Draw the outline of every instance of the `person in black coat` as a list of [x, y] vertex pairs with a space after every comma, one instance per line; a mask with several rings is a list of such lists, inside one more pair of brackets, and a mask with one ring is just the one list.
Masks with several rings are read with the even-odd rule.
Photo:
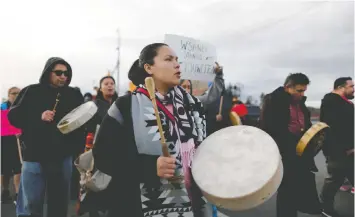
[[[305, 132], [312, 126], [310, 119], [310, 113], [305, 104], [306, 98], [304, 94], [310, 82], [307, 76], [301, 73], [295, 73], [289, 75], [286, 79], [284, 86], [279, 87], [271, 93], [265, 96], [260, 119], [260, 127], [265, 131], [274, 139], [278, 146], [281, 155], [284, 168], [284, 173], [282, 182], [278, 190], [277, 199], [277, 217], [297, 217], [297, 211], [312, 213], [320, 213], [320, 206], [315, 186], [314, 174], [309, 171], [318, 171], [314, 163], [314, 159], [311, 159], [307, 162], [301, 161], [296, 154], [296, 145]], [[312, 198], [313, 199], [305, 208], [299, 201], [305, 201]], [[312, 193], [312, 197], [299, 194], [307, 189], [307, 193]]]
[[328, 137], [323, 148], [323, 152], [326, 158], [328, 175], [325, 179], [324, 185], [320, 196], [323, 203], [324, 209], [323, 214], [329, 216], [336, 216], [337, 214], [334, 209], [334, 197], [340, 187], [344, 182], [346, 177], [354, 187], [354, 104], [349, 100], [354, 98], [354, 83], [350, 77], [337, 78], [334, 84], [334, 88], [333, 92], [326, 94], [322, 100], [320, 117], [320, 121], [325, 122], [330, 128], [330, 137]]
[[[71, 67], [64, 59], [56, 57], [51, 57], [46, 63], [38, 84], [33, 84], [22, 89], [12, 106], [8, 115], [9, 120], [12, 125], [22, 130], [22, 139], [24, 143], [23, 150], [23, 159], [22, 172], [16, 210], [18, 216], [40, 216], [42, 215], [45, 192], [47, 187], [47, 200], [48, 208], [47, 215], [53, 217], [57, 216], [60, 217], [67, 216], [70, 183], [72, 172], [72, 156], [84, 147], [84, 131], [79, 129], [67, 134], [63, 134], [58, 130], [57, 125], [61, 119], [75, 108], [83, 103], [83, 97], [79, 91], [69, 86], [72, 76], [72, 71]], [[56, 99], [59, 100], [56, 106]]]
[[229, 115], [231, 111], [232, 105], [232, 97], [230, 93], [224, 90], [222, 94], [223, 98], [221, 114], [220, 118], [216, 117], [219, 116], [219, 112], [221, 97], [209, 105], [206, 109], [206, 130], [207, 134], [206, 135], [208, 136], [215, 132], [219, 130], [233, 125], [230, 119]]
[[[108, 75], [100, 79], [100, 85], [96, 97], [94, 101], [98, 109], [96, 113], [92, 119], [86, 124], [87, 132], [95, 135], [97, 130], [110, 107], [114, 103], [119, 96], [115, 90], [115, 80], [112, 76]], [[84, 200], [80, 199], [79, 198], [77, 210], [78, 215], [81, 215], [87, 212], [89, 212], [90, 217], [99, 217], [100, 215], [99, 211], [105, 212], [107, 208], [104, 200], [102, 199], [106, 197], [106, 191], [98, 192], [99, 193], [93, 192], [88, 192], [87, 193], [85, 189], [81, 189], [81, 194], [87, 194]], [[89, 147], [86, 147], [86, 150], [90, 150], [93, 146]], [[86, 144], [89, 145], [94, 145], [92, 144]]]

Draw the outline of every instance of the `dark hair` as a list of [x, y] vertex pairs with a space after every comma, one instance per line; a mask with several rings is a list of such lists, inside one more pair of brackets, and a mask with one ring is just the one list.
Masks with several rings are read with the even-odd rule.
[[91, 101], [93, 98], [92, 94], [88, 92], [84, 94], [83, 99], [84, 97], [84, 102]]
[[187, 80], [188, 82], [189, 80], [190, 86], [190, 94], [192, 94], [193, 89], [192, 85], [192, 81], [188, 79], [182, 79], [180, 80], [180, 84], [181, 86], [183, 82]]
[[88, 93], [85, 93], [83, 97], [86, 98], [84, 97], [88, 97], [92, 99], [93, 97], [91, 93], [90, 92], [86, 92]]
[[334, 87], [333, 85], [334, 90], [338, 89], [340, 87], [344, 87], [346, 85], [347, 81], [352, 80], [352, 78], [350, 77], [339, 77], [341, 78], [337, 78], [334, 83]]
[[167, 44], [161, 43], [152, 43], [154, 44], [150, 44], [143, 48], [143, 49], [140, 53], [139, 59], [136, 60], [131, 67], [128, 73], [128, 77], [133, 83], [133, 84], [137, 86], [145, 83], [145, 78], [149, 77], [150, 75], [145, 71], [144, 66], [145, 64], [154, 65], [154, 59], [157, 55], [158, 51], [159, 48], [163, 46], [168, 46]]
[[[105, 80], [103, 79], [109, 78], [113, 80], [114, 84], [116, 84], [115, 79], [111, 76], [106, 76], [100, 79], [100, 83], [98, 91], [97, 90], [96, 100], [98, 99], [106, 101], [105, 100], [103, 94], [101, 90], [102, 82]], [[115, 102], [118, 97], [118, 95], [116, 91], [115, 91], [113, 96], [112, 98], [112, 102]]]
[[310, 81], [308, 77], [305, 74], [301, 73], [291, 73], [286, 79], [284, 83], [284, 86], [288, 86], [305, 85], [309, 85]]

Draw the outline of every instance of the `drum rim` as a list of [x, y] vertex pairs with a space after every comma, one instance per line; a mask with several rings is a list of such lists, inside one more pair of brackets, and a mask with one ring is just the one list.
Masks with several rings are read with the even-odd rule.
[[[279, 166], [280, 162], [282, 165], [282, 160], [277, 144], [273, 138], [268, 134], [264, 131], [259, 128], [251, 126], [243, 125], [237, 125], [233, 126], [230, 126], [226, 128], [236, 127], [240, 127], [238, 126], [245, 127], [252, 127], [267, 134], [274, 142], [278, 151], [278, 163], [269, 179], [268, 180], [264, 182], [262, 186], [254, 190], [253, 192], [257, 192], [259, 191], [275, 177], [276, 177], [277, 171], [279, 170]], [[251, 195], [255, 193], [249, 193], [242, 195], [231, 197], [226, 197], [220, 198], [222, 197], [213, 196], [213, 194], [205, 190], [200, 189], [203, 191], [210, 195], [211, 195], [216, 198], [225, 199], [232, 199], [246, 197], [250, 196]], [[194, 179], [197, 185], [200, 186], [198, 183], [201, 181]], [[192, 163], [192, 168], [193, 166], [193, 164], [194, 160]], [[192, 175], [194, 176], [193, 172]], [[193, 171], [192, 169], [191, 173]], [[226, 129], [225, 127], [224, 129]]]
[[[298, 156], [302, 156], [307, 146], [314, 136], [316, 135], [322, 130], [326, 128], [330, 128], [326, 123], [322, 122], [318, 122], [310, 127], [301, 138], [297, 144], [296, 147], [296, 152]], [[309, 132], [313, 130], [315, 128], [320, 128], [316, 130], [313, 135], [309, 136]]]
[[[79, 109], [81, 107], [88, 105], [88, 111], [91, 111], [89, 110], [93, 109], [93, 114], [90, 118], [89, 121], [96, 113], [98, 108], [97, 108], [96, 104], [92, 101], [88, 101], [78, 106], [71, 111], [67, 114], [58, 122], [57, 127], [59, 130], [64, 131], [71, 125], [76, 123], [78, 119], [78, 117], [77, 117], [71, 122], [66, 123], [64, 124], [60, 124], [66, 119], [68, 119], [67, 115], [68, 116], [75, 110]], [[88, 112], [85, 112], [83, 116], [85, 116], [90, 113]]]
[[[232, 123], [234, 126], [242, 125], [241, 119], [240, 117], [236, 112], [232, 111], [231, 111], [229, 115]], [[235, 118], [235, 122], [237, 123], [234, 124], [233, 118]]]

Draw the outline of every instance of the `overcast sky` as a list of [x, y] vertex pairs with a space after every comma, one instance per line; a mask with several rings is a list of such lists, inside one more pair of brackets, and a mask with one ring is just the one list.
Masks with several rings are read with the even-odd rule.
[[282, 83], [289, 72], [305, 72], [311, 80], [311, 84], [307, 92], [309, 104], [317, 106], [323, 95], [331, 90], [333, 82], [339, 76], [353, 76], [354, 68], [354, 5], [353, 1], [345, 2], [253, 2], [205, 0], [153, 0], [147, 1], [129, 0], [107, 0], [87, 1], [63, 0], [59, 1], [39, 0], [24, 1], [6, 1], [1, 4], [0, 15], [1, 24], [0, 45], [1, 94], [6, 94], [7, 88], [14, 85], [22, 87], [37, 82], [46, 60], [52, 56], [59, 56], [67, 60], [72, 66], [74, 75], [72, 85], [81, 87], [82, 92], [91, 91], [93, 84], [97, 85], [99, 79], [115, 66], [118, 55], [116, 49], [118, 43], [116, 30], [120, 29], [121, 41], [120, 75], [121, 92], [126, 91], [128, 84], [127, 71], [134, 60], [138, 58], [140, 50], [149, 43], [162, 42], [166, 33], [182, 35], [206, 41], [216, 46], [219, 61], [224, 67], [226, 82], [238, 82], [244, 85], [244, 96], [251, 95], [258, 98], [261, 92], [270, 92]]

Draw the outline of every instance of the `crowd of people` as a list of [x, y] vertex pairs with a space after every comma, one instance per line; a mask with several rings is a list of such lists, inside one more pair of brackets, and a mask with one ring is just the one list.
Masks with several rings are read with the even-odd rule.
[[[219, 130], [232, 125], [229, 115], [232, 111], [239, 116], [242, 123], [248, 125], [248, 109], [233, 93], [225, 88], [222, 68], [217, 62], [214, 71], [216, 77], [202, 96], [193, 96], [192, 81], [181, 79], [180, 66], [175, 53], [167, 44], [155, 43], [144, 47], [139, 56], [128, 72], [128, 77], [134, 85], [134, 89], [119, 97], [115, 89], [115, 79], [109, 75], [102, 77], [98, 85], [97, 95], [86, 94], [83, 96], [78, 89], [69, 87], [73, 74], [70, 64], [63, 59], [55, 57], [47, 61], [37, 84], [32, 84], [22, 89], [11, 87], [8, 92], [8, 100], [1, 105], [2, 119], [1, 141], [2, 163], [2, 203], [16, 200], [16, 212], [18, 217], [41, 216], [46, 193], [48, 206], [47, 217], [60, 217], [67, 216], [70, 191], [76, 199], [78, 215], [89, 212], [91, 217], [107, 215], [111, 217], [122, 216], [142, 217], [173, 216], [212, 216], [212, 206], [205, 201], [191, 174], [191, 164], [194, 151], [206, 137]], [[308, 129], [312, 126], [310, 113], [305, 104], [305, 93], [310, 82], [309, 78], [303, 73], [291, 73], [285, 80], [284, 84], [265, 96], [259, 122], [257, 126], [269, 134], [278, 145], [284, 167], [283, 179], [277, 193], [277, 217], [290, 217], [297, 216], [297, 211], [313, 214], [322, 214], [328, 217], [337, 216], [334, 206], [334, 197], [339, 189], [345, 190], [344, 181], [348, 181], [354, 187], [354, 105], [350, 100], [354, 98], [354, 84], [351, 77], [342, 77], [335, 80], [332, 92], [325, 95], [322, 101], [320, 120], [330, 126], [330, 134], [324, 143], [323, 152], [326, 158], [328, 175], [325, 179], [319, 199], [315, 186], [315, 174], [318, 170], [313, 159], [303, 160], [296, 155], [296, 144]], [[80, 178], [72, 162], [85, 151], [92, 151], [96, 170], [113, 177], [107, 188], [97, 193], [78, 183]], [[93, 118], [81, 127], [68, 134], [62, 134], [57, 127], [58, 122], [75, 108], [87, 101], [93, 101], [98, 109]], [[158, 108], [170, 157], [161, 156], [160, 137], [152, 103], [144, 81], [148, 77], [152, 77], [155, 83]], [[11, 175], [14, 179], [15, 191], [14, 199], [10, 199], [9, 182]], [[180, 176], [184, 177], [183, 181], [172, 184], [167, 180]], [[169, 197], [165, 194], [169, 190]]]

